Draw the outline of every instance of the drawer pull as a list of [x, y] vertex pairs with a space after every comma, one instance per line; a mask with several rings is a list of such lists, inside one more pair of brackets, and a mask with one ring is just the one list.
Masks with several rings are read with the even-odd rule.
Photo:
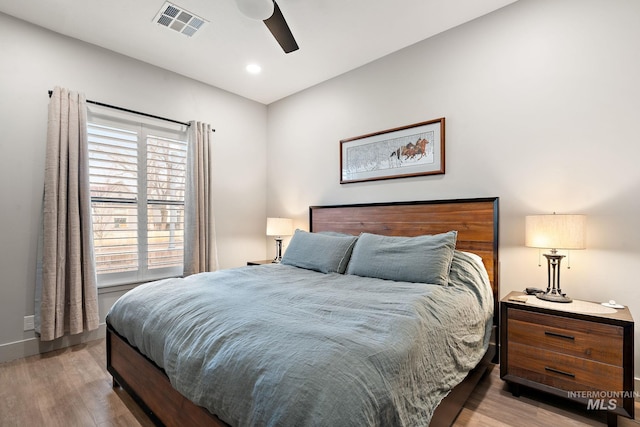
[[567, 339], [571, 340], [575, 340], [575, 338], [574, 336], [557, 333], [549, 331], [545, 331], [544, 333], [549, 336]]
[[553, 368], [549, 367], [545, 367], [545, 370], [548, 371], [566, 376], [573, 378], [575, 378], [575, 374], [563, 371]]

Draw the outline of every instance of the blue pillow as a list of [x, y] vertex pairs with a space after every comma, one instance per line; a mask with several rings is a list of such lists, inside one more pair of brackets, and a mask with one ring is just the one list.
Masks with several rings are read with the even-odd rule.
[[360, 235], [355, 245], [347, 270], [347, 274], [398, 281], [424, 283], [447, 286], [449, 277], [449, 272], [454, 253], [458, 231], [451, 231], [446, 233], [413, 237], [406, 237], [384, 236], [366, 233]]
[[312, 233], [297, 229], [295, 232], [283, 257], [281, 263], [284, 264], [317, 271], [324, 273], [330, 273], [332, 272], [343, 273], [346, 269], [354, 244], [358, 238], [357, 236], [343, 235], [334, 235], [322, 233]]

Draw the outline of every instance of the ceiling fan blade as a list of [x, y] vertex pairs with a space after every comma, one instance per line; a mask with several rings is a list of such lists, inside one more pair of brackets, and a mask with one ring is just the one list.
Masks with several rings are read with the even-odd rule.
[[274, 11], [271, 17], [263, 21], [276, 40], [284, 51], [285, 53], [289, 53], [299, 49], [298, 45], [292, 34], [290, 29], [278, 5], [274, 2]]

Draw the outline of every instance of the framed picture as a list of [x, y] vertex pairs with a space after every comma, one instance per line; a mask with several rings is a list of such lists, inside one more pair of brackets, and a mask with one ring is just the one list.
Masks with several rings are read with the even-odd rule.
[[341, 184], [378, 180], [445, 173], [445, 117], [415, 124], [347, 139], [340, 141], [340, 151]]

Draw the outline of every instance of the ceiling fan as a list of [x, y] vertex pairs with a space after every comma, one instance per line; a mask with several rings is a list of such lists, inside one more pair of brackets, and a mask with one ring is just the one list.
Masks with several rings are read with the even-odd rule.
[[235, 0], [240, 11], [246, 16], [252, 19], [258, 20], [262, 20], [265, 24], [285, 53], [290, 53], [299, 49], [298, 45], [277, 3], [273, 0]]

